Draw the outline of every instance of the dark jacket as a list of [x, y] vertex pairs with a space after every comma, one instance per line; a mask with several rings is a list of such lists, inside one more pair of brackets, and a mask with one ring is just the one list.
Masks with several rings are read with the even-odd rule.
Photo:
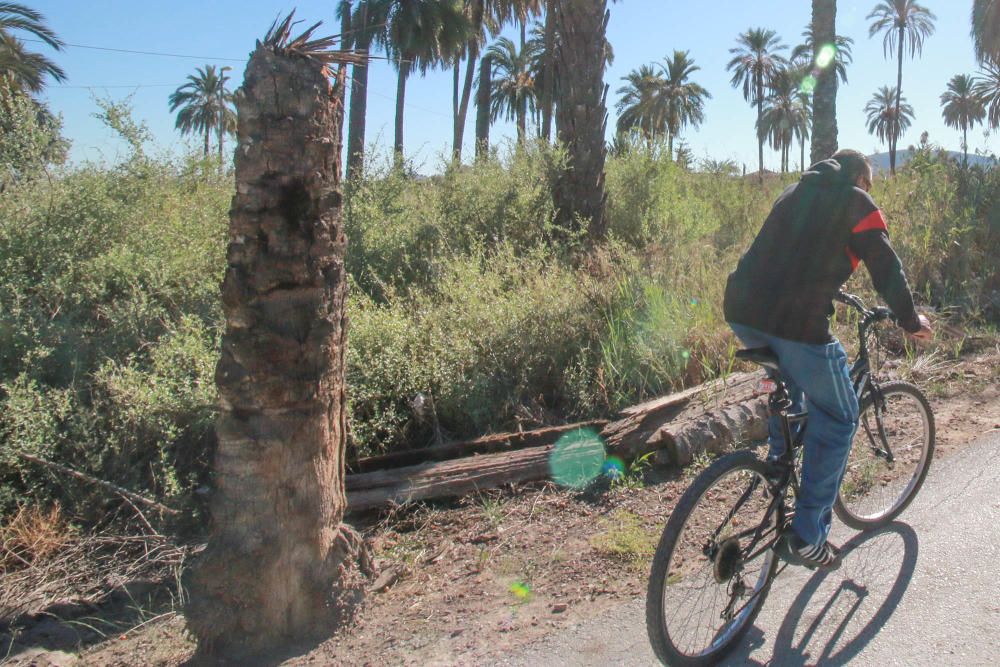
[[866, 263], [876, 289], [890, 307], [904, 329], [913, 333], [921, 329], [910, 290], [899, 259], [889, 242], [886, 224], [881, 212], [868, 194], [844, 177], [836, 160], [826, 160], [812, 165], [799, 181], [781, 194], [753, 243], [728, 279], [723, 309], [727, 321], [742, 324], [785, 339], [818, 344], [830, 343], [829, 316], [834, 312], [832, 299], [862, 260]]

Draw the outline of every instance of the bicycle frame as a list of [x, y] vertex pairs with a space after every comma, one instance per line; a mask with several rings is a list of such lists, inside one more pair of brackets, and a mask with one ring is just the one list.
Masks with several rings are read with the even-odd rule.
[[[785, 501], [789, 487], [798, 495], [799, 482], [795, 467], [795, 460], [801, 450], [809, 416], [806, 411], [790, 414], [788, 410], [793, 404], [788, 395], [787, 388], [779, 373], [768, 371], [769, 378], [775, 382], [775, 386], [768, 396], [769, 415], [780, 417], [782, 437], [786, 445], [779, 461], [780, 477], [775, 481], [767, 481], [772, 499], [760, 523], [733, 536], [741, 541], [747, 537], [752, 537], [746, 548], [740, 551], [744, 563], [753, 560], [774, 546], [787, 520]], [[849, 372], [853, 388], [860, 404], [869, 394], [874, 402], [877, 436], [872, 431], [868, 423], [864, 422], [864, 429], [874, 453], [890, 462], [894, 461], [882, 421], [883, 397], [878, 382], [872, 377], [870, 356], [867, 344], [868, 332], [873, 325], [892, 317], [892, 312], [884, 308], [867, 309], [858, 297], [841, 292], [836, 299], [857, 310], [862, 316], [858, 326], [859, 350]], [[714, 557], [712, 550], [718, 548], [716, 541], [724, 528], [751, 496], [759, 490], [761, 478], [757, 478], [749, 486], [714, 532], [713, 542], [705, 546], [705, 556]], [[730, 620], [753, 602], [761, 591], [757, 591], [737, 610], [732, 609], [736, 601], [735, 595], [721, 615]]]

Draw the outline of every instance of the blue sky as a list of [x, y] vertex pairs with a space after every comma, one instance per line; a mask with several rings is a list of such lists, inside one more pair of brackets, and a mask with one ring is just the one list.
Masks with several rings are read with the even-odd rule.
[[[159, 146], [172, 151], [197, 144], [197, 139], [183, 139], [174, 128], [166, 97], [196, 68], [207, 63], [233, 66], [235, 82], [242, 80], [243, 61], [278, 13], [297, 6], [297, 16], [307, 21], [325, 20], [326, 34], [338, 32], [334, 0], [301, 0], [287, 3], [259, 0], [88, 0], [33, 0], [29, 4], [43, 13], [56, 33], [67, 43], [200, 56], [195, 58], [154, 57], [69, 47], [51, 55], [70, 76], [64, 85], [51, 85], [44, 95], [53, 109], [64, 117], [64, 133], [73, 140], [72, 159], [116, 159], [122, 148], [94, 117], [93, 96], [131, 97], [137, 116], [149, 125]], [[698, 130], [688, 129], [681, 135], [698, 158], [733, 159], [754, 171], [757, 157], [753, 128], [756, 113], [730, 85], [725, 67], [737, 34], [752, 26], [775, 29], [789, 47], [797, 43], [810, 17], [810, 2], [803, 0], [718, 0], [714, 3], [653, 0], [625, 0], [611, 7], [609, 34], [617, 58], [607, 74], [610, 129], [614, 125], [616, 92], [624, 75], [643, 64], [660, 60], [675, 49], [687, 50], [701, 68], [693, 77], [714, 95], [706, 107], [706, 121]], [[943, 125], [939, 99], [952, 75], [977, 71], [969, 36], [969, 0], [925, 0], [924, 4], [938, 15], [936, 33], [927, 40], [922, 57], [904, 61], [903, 93], [915, 110], [916, 122], [900, 142], [901, 148], [918, 141], [921, 131], [929, 131], [931, 141], [958, 151], [961, 133]], [[876, 1], [839, 0], [837, 33], [854, 38], [854, 62], [838, 95], [839, 144], [869, 153], [885, 150], [865, 129], [864, 105], [878, 87], [895, 83], [895, 62], [883, 57], [881, 38], [869, 39], [866, 18]], [[422, 78], [413, 75], [407, 88], [405, 150], [423, 172], [434, 171], [451, 142], [451, 73], [435, 71]], [[392, 141], [396, 75], [390, 64], [377, 60], [370, 65], [368, 137], [388, 146]], [[969, 137], [970, 148], [998, 152], [998, 140], [977, 128]], [[493, 127], [492, 139], [513, 138], [514, 128], [506, 123]], [[779, 156], [768, 149], [764, 166], [776, 170]], [[475, 115], [470, 113], [466, 142], [471, 142]]]

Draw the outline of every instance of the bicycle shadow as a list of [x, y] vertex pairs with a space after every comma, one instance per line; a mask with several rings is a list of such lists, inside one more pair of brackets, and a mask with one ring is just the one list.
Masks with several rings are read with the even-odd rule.
[[909, 525], [897, 521], [877, 531], [858, 534], [842, 546], [845, 554], [841, 568], [833, 572], [817, 572], [811, 576], [791, 603], [780, 627], [772, 642], [770, 658], [762, 660], [761, 649], [766, 649], [767, 637], [761, 627], [768, 608], [782, 603], [781, 595], [775, 595], [785, 586], [780, 577], [774, 582], [764, 612], [738, 648], [723, 664], [734, 665], [768, 665], [772, 667], [815, 665], [844, 665], [851, 661], [872, 641], [896, 610], [913, 577], [919, 550], [917, 535]]

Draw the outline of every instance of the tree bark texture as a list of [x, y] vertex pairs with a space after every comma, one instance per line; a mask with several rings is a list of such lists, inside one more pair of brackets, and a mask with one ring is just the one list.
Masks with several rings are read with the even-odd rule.
[[560, 36], [557, 49], [557, 69], [561, 73], [560, 96], [556, 113], [558, 139], [566, 148], [568, 162], [562, 174], [557, 178], [553, 193], [557, 210], [557, 222], [566, 229], [574, 230], [586, 223], [591, 241], [603, 239], [606, 233], [605, 209], [606, 201], [604, 168], [606, 155], [605, 135], [607, 119], [606, 100], [607, 88], [603, 80], [605, 60], [604, 44], [608, 15], [606, 0], [553, 0], [550, 10], [555, 13], [556, 32]]
[[540, 98], [540, 103], [542, 107], [542, 122], [541, 135], [547, 143], [551, 141], [551, 133], [555, 94], [555, 57], [556, 29], [554, 12], [549, 7], [546, 11], [544, 26], [544, 42], [543, 83]]
[[904, 27], [900, 25], [898, 37], [897, 81], [894, 117], [895, 124], [892, 130], [892, 140], [890, 146], [890, 174], [895, 176], [896, 170], [896, 161], [898, 140], [901, 133], [900, 119], [902, 68], [904, 49], [904, 40], [905, 36]]
[[230, 238], [222, 298], [227, 324], [216, 374], [221, 406], [217, 422], [216, 486], [211, 504], [213, 527], [207, 550], [188, 579], [191, 600], [186, 615], [201, 652], [228, 655], [252, 654], [293, 640], [330, 635], [364, 590], [357, 568], [369, 573], [366, 553], [358, 535], [341, 521], [345, 510], [344, 451], [346, 432], [344, 372], [346, 278], [339, 184], [344, 75], [334, 87], [321, 63], [258, 43], [246, 70], [242, 96], [238, 97], [238, 146], [235, 163], [236, 191], [230, 213]]
[[[364, 168], [364, 161], [369, 63], [365, 62], [361, 64], [353, 64], [352, 69], [352, 77], [350, 103], [347, 177], [349, 181], [362, 175]], [[355, 49], [367, 55], [371, 42], [371, 35], [364, 29], [357, 37]]]
[[[836, 117], [836, 103], [838, 84], [836, 69], [836, 58], [825, 68], [817, 69], [817, 83], [814, 91], [813, 132], [810, 153], [811, 164], [828, 158], [838, 150], [838, 131]], [[814, 51], [813, 56], [813, 64], [824, 45], [836, 44], [836, 0], [812, 0], [812, 26]]]
[[480, 60], [477, 96], [476, 140], [475, 155], [477, 159], [487, 157], [489, 153], [490, 107], [490, 94], [492, 59], [488, 54]]
[[410, 62], [404, 59], [400, 61], [397, 82], [397, 87], [395, 121], [394, 148], [395, 160], [397, 164], [402, 162], [404, 151], [404, 117], [406, 84], [410, 68]]

